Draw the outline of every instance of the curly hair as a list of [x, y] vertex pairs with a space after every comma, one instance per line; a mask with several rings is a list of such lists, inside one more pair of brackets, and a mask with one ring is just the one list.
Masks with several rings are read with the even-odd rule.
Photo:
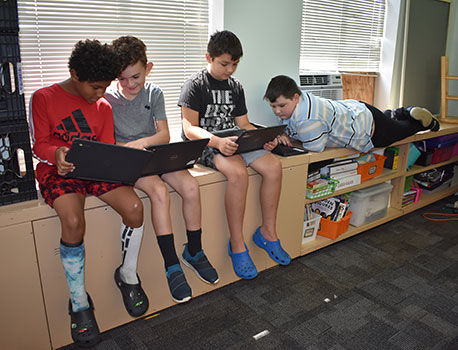
[[116, 79], [119, 75], [121, 71], [121, 66], [119, 58], [114, 52], [112, 46], [107, 44], [102, 44], [97, 40], [92, 40], [86, 39], [76, 43], [69, 59], [68, 65], [69, 69], [74, 71], [81, 82], [88, 81], [92, 82], [101, 81], [110, 81]]
[[118, 56], [121, 62], [121, 70], [124, 70], [127, 66], [135, 64], [140, 61], [145, 67], [147, 64], [146, 46], [142, 40], [132, 36], [122, 36], [117, 39], [113, 40], [112, 45], [115, 52]]
[[223, 31], [217, 31], [211, 36], [207, 46], [207, 51], [213, 59], [224, 54], [229, 54], [234, 61], [242, 57], [243, 55], [243, 51], [241, 43], [237, 36], [233, 33], [224, 29]]

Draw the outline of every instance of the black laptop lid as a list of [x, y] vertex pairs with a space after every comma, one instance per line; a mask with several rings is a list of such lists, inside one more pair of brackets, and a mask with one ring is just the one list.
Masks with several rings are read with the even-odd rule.
[[133, 185], [140, 175], [144, 167], [151, 157], [150, 151], [142, 150], [128, 147], [81, 139], [76, 139], [73, 142], [69, 152], [66, 157], [67, 161], [72, 163], [76, 166], [74, 171], [66, 175], [66, 177], [83, 179], [88, 180], [112, 182]]
[[243, 153], [263, 148], [264, 144], [273, 140], [278, 136], [282, 134], [286, 127], [286, 125], [278, 125], [276, 126], [271, 126], [262, 128], [245, 130], [238, 138], [235, 142], [239, 145], [239, 146], [235, 154]]
[[152, 145], [146, 149], [153, 154], [153, 155], [147, 163], [141, 173], [141, 176], [144, 176], [160, 174], [191, 168], [193, 167], [202, 153], [205, 147], [208, 143], [210, 139], [206, 138], [205, 139], [191, 140], [179, 142], [156, 145]]

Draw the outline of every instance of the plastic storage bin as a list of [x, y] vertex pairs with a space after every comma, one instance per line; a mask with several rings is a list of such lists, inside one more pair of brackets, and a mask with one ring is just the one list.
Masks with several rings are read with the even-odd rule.
[[320, 224], [321, 215], [312, 212], [312, 219], [304, 222], [303, 226], [302, 243], [306, 243], [312, 241], [316, 239], [316, 235]]
[[320, 187], [316, 188], [313, 189], [308, 186], [307, 185], [306, 192], [306, 198], [309, 199], [315, 199], [323, 197], [328, 195], [332, 195], [334, 192], [339, 181], [333, 179], [329, 179], [327, 184]]
[[360, 226], [362, 225], [380, 218], [386, 215], [388, 204], [389, 195], [394, 185], [387, 183], [382, 183], [377, 185], [355, 191], [351, 193], [350, 209], [353, 213], [350, 222], [351, 225], [356, 226]]
[[337, 221], [333, 221], [322, 217], [320, 223], [320, 227], [317, 234], [331, 239], [335, 239], [339, 236], [347, 231], [349, 226], [349, 222], [352, 216], [352, 212], [350, 210], [341, 220]]
[[0, 0], [0, 32], [12, 32], [17, 33], [19, 30], [18, 21], [18, 17], [17, 0]]
[[376, 159], [375, 161], [359, 165], [357, 171], [357, 173], [361, 175], [361, 183], [365, 181], [380, 175], [383, 171], [384, 163], [387, 157], [378, 154], [374, 154], [374, 155]]
[[7, 123], [21, 121], [26, 121], [26, 113], [24, 95], [24, 90], [22, 78], [22, 67], [20, 57], [19, 39], [17, 34], [4, 33], [0, 33], [0, 123]]
[[[26, 122], [6, 125], [0, 125], [0, 206], [35, 199], [37, 198], [37, 191], [35, 185], [35, 181], [29, 135], [28, 126]], [[21, 164], [20, 155], [23, 154], [23, 161], [26, 169], [21, 169], [20, 162]]]

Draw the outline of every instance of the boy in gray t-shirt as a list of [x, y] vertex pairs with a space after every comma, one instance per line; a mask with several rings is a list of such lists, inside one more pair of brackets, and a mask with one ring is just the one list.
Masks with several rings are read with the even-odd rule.
[[[165, 270], [172, 298], [177, 302], [185, 302], [191, 298], [191, 289], [187, 283], [176, 253], [169, 209], [171, 204], [166, 182], [183, 198], [183, 211], [188, 241], [182, 254], [182, 262], [195, 271], [198, 277], [206, 283], [214, 284], [219, 281], [218, 275], [203, 252], [201, 244], [201, 205], [199, 183], [186, 169], [160, 175], [140, 177], [134, 186], [146, 193], [151, 201], [151, 216], [154, 229], [165, 264]], [[170, 138], [165, 110], [163, 93], [159, 87], [145, 81], [154, 64], [147, 61], [146, 47], [140, 39], [130, 36], [124, 36], [113, 41], [114, 50], [121, 60], [122, 70], [117, 82], [107, 90], [105, 97], [112, 106], [114, 118], [116, 143], [130, 147], [143, 149], [151, 145], [169, 142]], [[127, 309], [136, 307], [137, 299], [132, 290], [137, 291], [140, 298], [146, 298], [138, 280], [125, 280], [123, 273], [123, 268], [127, 260], [137, 261], [140, 242], [138, 247], [131, 252], [130, 246], [125, 245], [126, 254], [122, 265], [115, 275], [116, 282], [121, 291]]]

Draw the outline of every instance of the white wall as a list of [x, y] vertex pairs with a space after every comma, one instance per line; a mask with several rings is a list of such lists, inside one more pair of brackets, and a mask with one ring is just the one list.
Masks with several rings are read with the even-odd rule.
[[224, 0], [224, 28], [233, 32], [238, 36], [242, 43], [244, 54], [234, 76], [243, 84], [247, 101], [248, 115], [250, 121], [261, 124], [268, 125], [278, 124], [278, 120], [274, 115], [267, 102], [263, 98], [267, 85], [272, 77], [281, 74], [288, 75], [298, 81], [299, 75], [300, 37], [302, 0]]

